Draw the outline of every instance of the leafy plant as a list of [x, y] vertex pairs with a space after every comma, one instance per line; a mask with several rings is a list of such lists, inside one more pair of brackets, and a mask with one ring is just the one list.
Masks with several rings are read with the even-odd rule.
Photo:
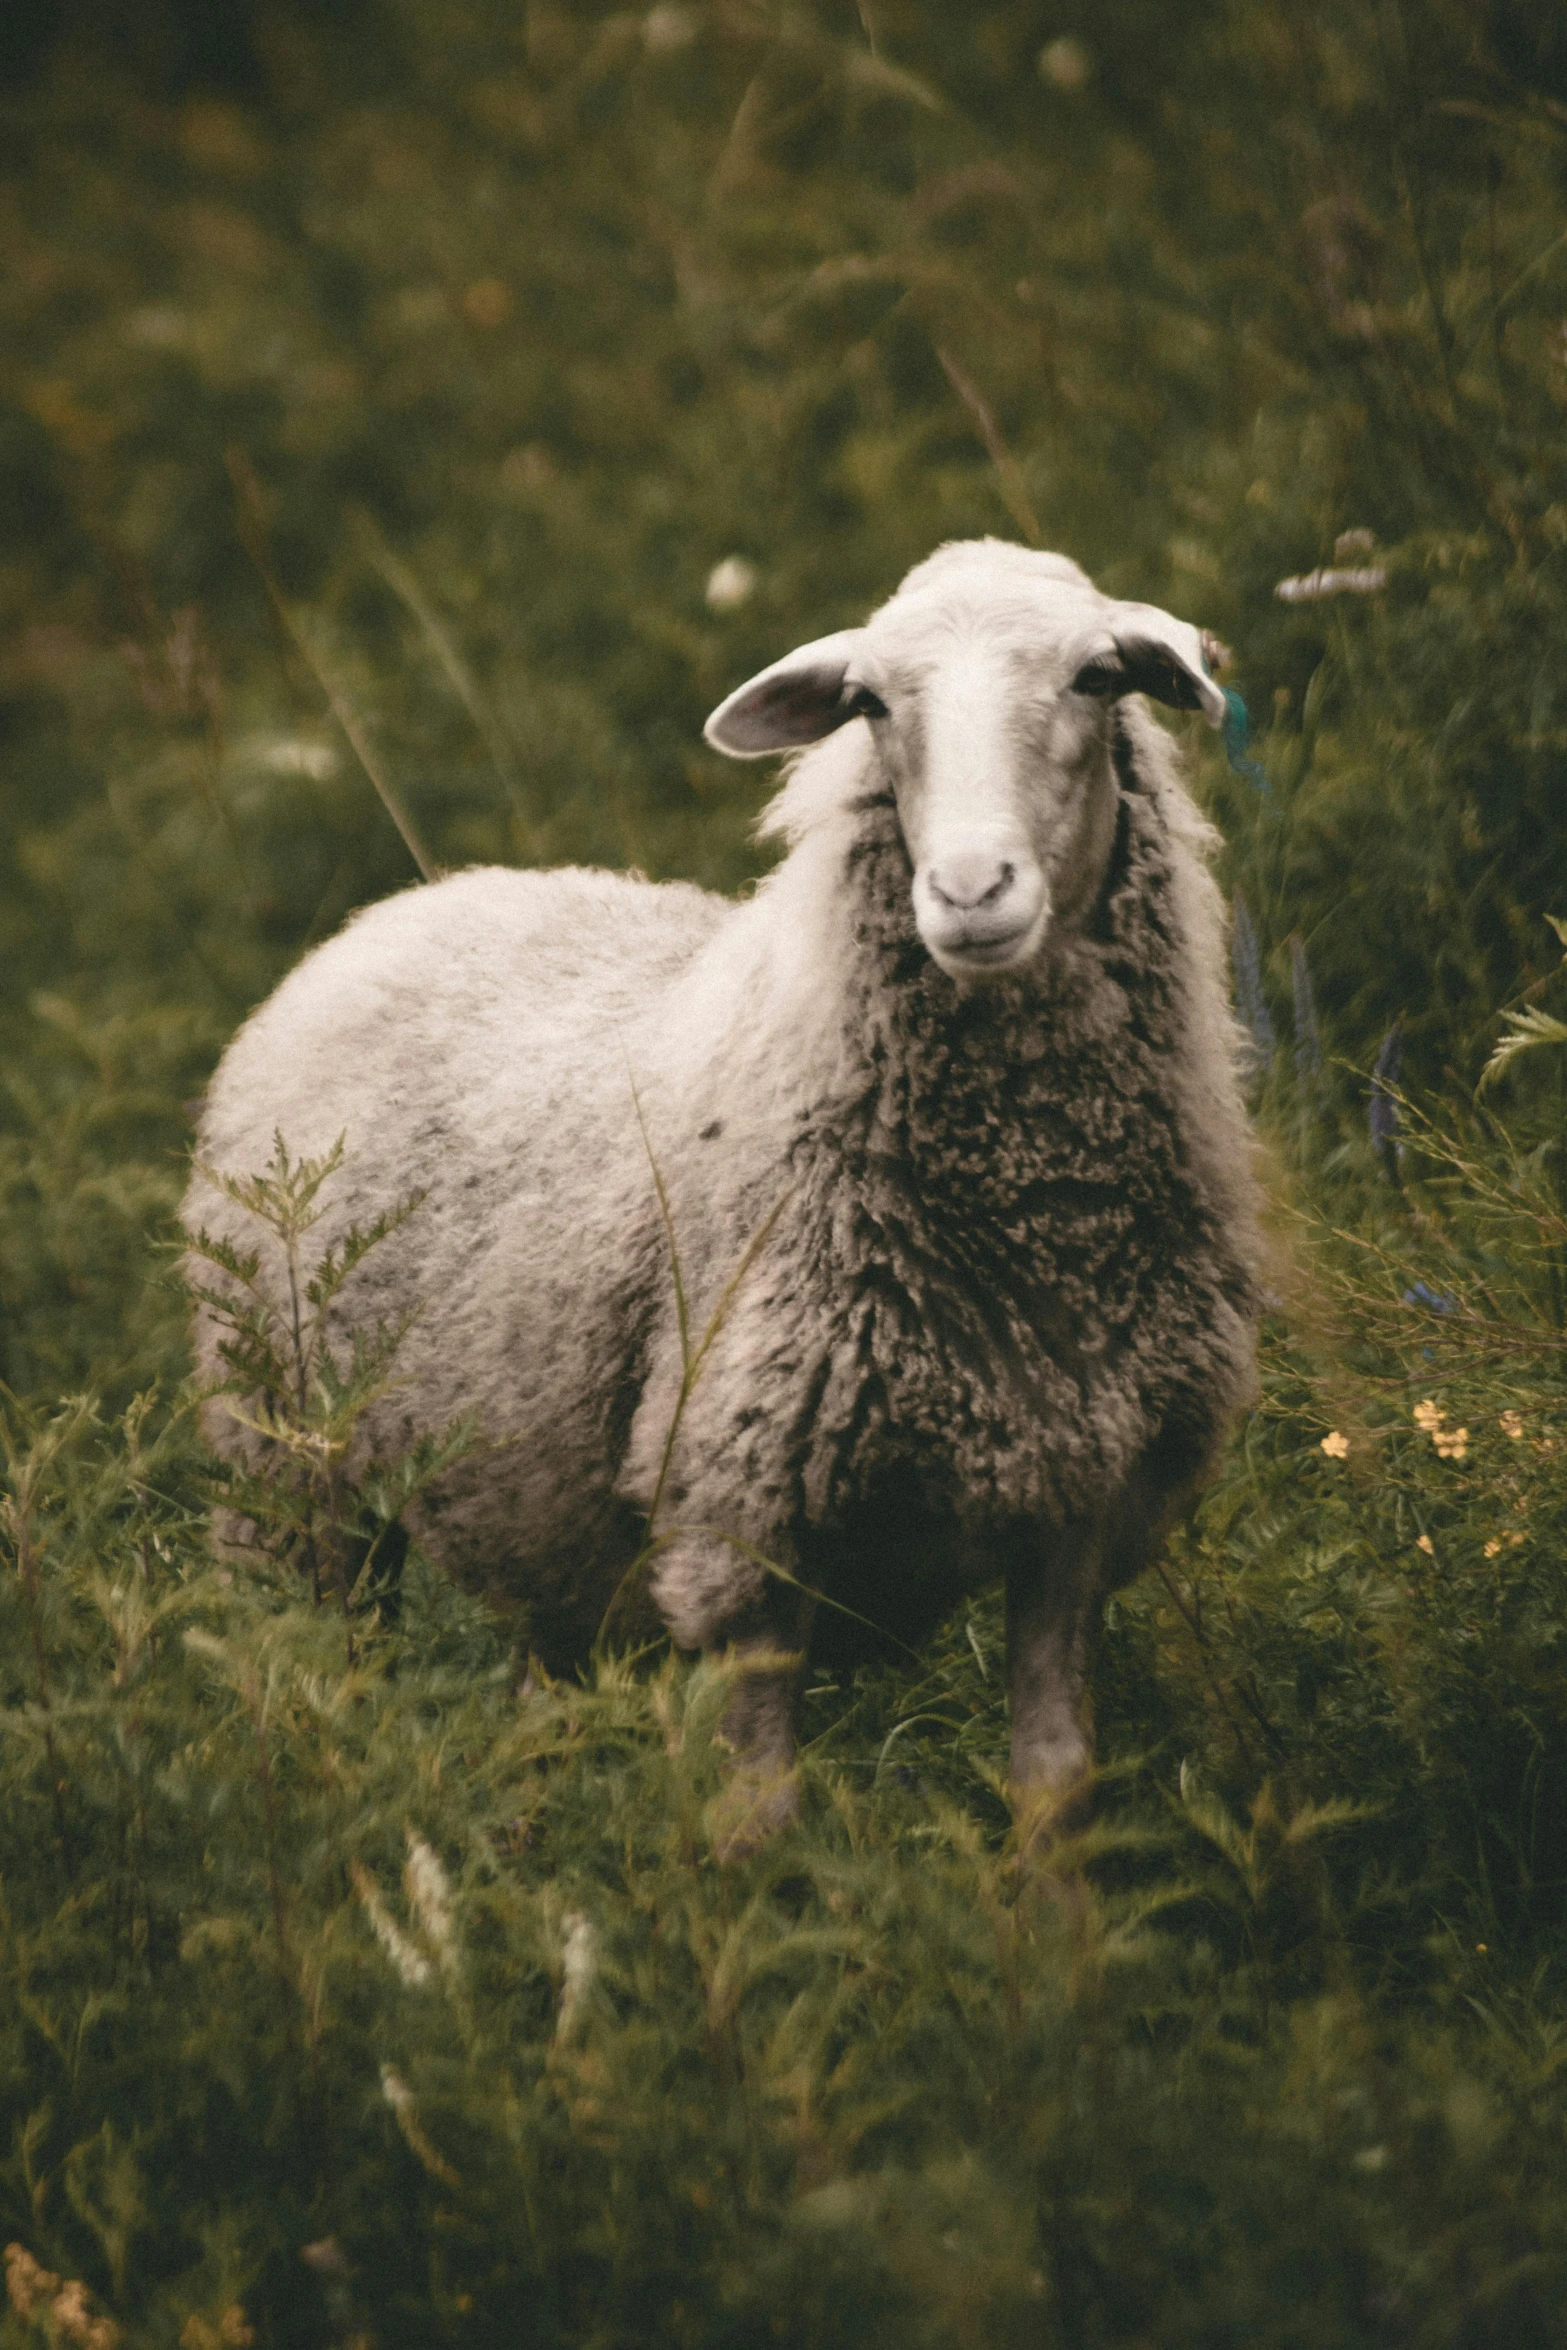
[[467, 1420], [422, 1438], [394, 1462], [365, 1459], [352, 1483], [347, 1470], [366, 1414], [395, 1384], [395, 1359], [413, 1317], [369, 1331], [342, 1311], [343, 1293], [366, 1258], [417, 1211], [424, 1195], [417, 1192], [364, 1227], [354, 1225], [307, 1270], [301, 1244], [322, 1217], [321, 1194], [343, 1163], [343, 1139], [318, 1159], [292, 1160], [280, 1134], [267, 1169], [251, 1177], [204, 1169], [210, 1183], [249, 1214], [274, 1241], [274, 1264], [202, 1229], [190, 1237], [191, 1256], [222, 1278], [191, 1283], [225, 1334], [218, 1347], [230, 1377], [208, 1400], [252, 1438], [252, 1464], [229, 1477], [226, 1499], [228, 1515], [271, 1560], [290, 1560], [308, 1579], [317, 1604], [325, 1587], [336, 1593], [346, 1620], [374, 1584], [389, 1549], [399, 1554], [405, 1542], [400, 1518], [425, 1487], [473, 1447], [473, 1429]]

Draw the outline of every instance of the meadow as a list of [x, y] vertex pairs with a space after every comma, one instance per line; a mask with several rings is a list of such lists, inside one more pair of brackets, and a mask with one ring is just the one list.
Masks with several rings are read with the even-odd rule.
[[[0, 2346], [812, 2350], [1532, 2350], [1567, 2341], [1567, 1364], [1566, 1008], [1567, 770], [1567, 30], [1539, 0], [1099, 0], [703, 0], [622, 10], [590, 0], [229, 0], [208, 10], [94, 1], [0, 31], [0, 2218]], [[529, 1671], [526, 1618], [488, 1611], [410, 1555], [395, 1616], [336, 1572], [432, 1464], [416, 1455], [346, 1498], [329, 1468], [383, 1363], [314, 1365], [290, 1466], [257, 1495], [267, 1562], [237, 1574], [208, 1540], [225, 1484], [196, 1437], [175, 1223], [199, 1092], [229, 1033], [309, 944], [425, 867], [582, 860], [743, 888], [767, 780], [705, 751], [701, 718], [731, 685], [793, 644], [854, 620], [939, 540], [988, 532], [1067, 550], [1101, 582], [1215, 630], [1253, 717], [1249, 768], [1174, 718], [1218, 827], [1274, 1242], [1262, 1398], [1162, 1567], [1111, 1603], [1096, 1678], [1098, 1806], [1047, 1873], [1021, 1864], [1005, 1793], [999, 1604], [962, 1609], [929, 1647], [809, 1688], [802, 1823], [739, 1866], [713, 1859], [721, 1669], [611, 1646], [575, 1681]]]

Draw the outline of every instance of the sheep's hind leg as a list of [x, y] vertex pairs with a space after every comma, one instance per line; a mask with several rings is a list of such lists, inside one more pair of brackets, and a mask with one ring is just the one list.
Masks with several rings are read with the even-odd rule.
[[1009, 1778], [1018, 1822], [1026, 1842], [1042, 1842], [1070, 1826], [1082, 1807], [1082, 1787], [1094, 1759], [1086, 1688], [1097, 1622], [1101, 1578], [1102, 1528], [1085, 1522], [1068, 1528], [1048, 1544], [1036, 1538], [1009, 1558], [1006, 1575], [1007, 1675], [1011, 1729]]

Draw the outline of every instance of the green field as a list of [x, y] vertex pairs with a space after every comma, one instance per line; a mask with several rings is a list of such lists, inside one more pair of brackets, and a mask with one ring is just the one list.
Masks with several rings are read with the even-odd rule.
[[[1567, 887], [1567, 21], [1543, 0], [973, 0], [696, 0], [621, 11], [593, 0], [87, 1], [0, 25], [0, 2229], [8, 2288], [0, 2345], [762, 2350], [1526, 2350], [1567, 2342], [1567, 1028], [1558, 934]], [[398, 1622], [312, 1600], [300, 1542], [330, 1559], [341, 1502], [303, 1471], [277, 1481], [271, 1569], [237, 1576], [208, 1547], [219, 1478], [195, 1439], [174, 1235], [195, 1100], [229, 1033], [310, 943], [429, 863], [598, 861], [737, 889], [764, 866], [750, 830], [768, 782], [705, 751], [702, 716], [751, 669], [860, 615], [941, 539], [989, 532], [1065, 549], [1109, 589], [1169, 606], [1230, 646], [1262, 774], [1232, 773], [1195, 721], [1172, 718], [1224, 840], [1277, 1244], [1262, 1400], [1163, 1568], [1112, 1603], [1095, 1689], [1103, 1780], [1094, 1822], [1041, 1874], [1009, 1842], [999, 1605], [961, 1612], [924, 1653], [809, 1692], [803, 1823], [741, 1866], [712, 1857], [723, 1673], [655, 1650], [524, 1684], [528, 1638], [410, 1558]], [[1382, 575], [1330, 596], [1275, 592], [1326, 567]], [[346, 1424], [354, 1394], [309, 1400], [302, 1437]], [[1530, 1042], [1476, 1095], [1505, 1035]], [[385, 1519], [395, 1477], [354, 1502]]]

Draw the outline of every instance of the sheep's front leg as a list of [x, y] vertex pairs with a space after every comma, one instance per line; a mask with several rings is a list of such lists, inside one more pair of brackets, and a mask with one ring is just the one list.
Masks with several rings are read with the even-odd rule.
[[682, 1531], [667, 1545], [659, 1564], [654, 1592], [678, 1646], [700, 1649], [732, 1668], [733, 1684], [719, 1731], [733, 1758], [718, 1809], [716, 1840], [721, 1858], [734, 1859], [754, 1849], [797, 1815], [796, 1715], [814, 1604], [806, 1593], [717, 1535]]
[[1099, 1605], [1102, 1535], [1098, 1525], [1080, 1523], [1050, 1542], [1032, 1541], [1009, 1560], [1006, 1574], [1007, 1672], [1011, 1732], [1009, 1778], [1022, 1815], [1043, 1832], [1063, 1820], [1072, 1795], [1092, 1765], [1092, 1745], [1086, 1688]]
[[734, 1669], [735, 1680], [720, 1732], [735, 1755], [729, 1783], [720, 1805], [718, 1842], [721, 1858], [741, 1857], [797, 1816], [799, 1805], [796, 1728], [800, 1689], [810, 1631], [811, 1602], [788, 1586], [774, 1586], [720, 1651]]

